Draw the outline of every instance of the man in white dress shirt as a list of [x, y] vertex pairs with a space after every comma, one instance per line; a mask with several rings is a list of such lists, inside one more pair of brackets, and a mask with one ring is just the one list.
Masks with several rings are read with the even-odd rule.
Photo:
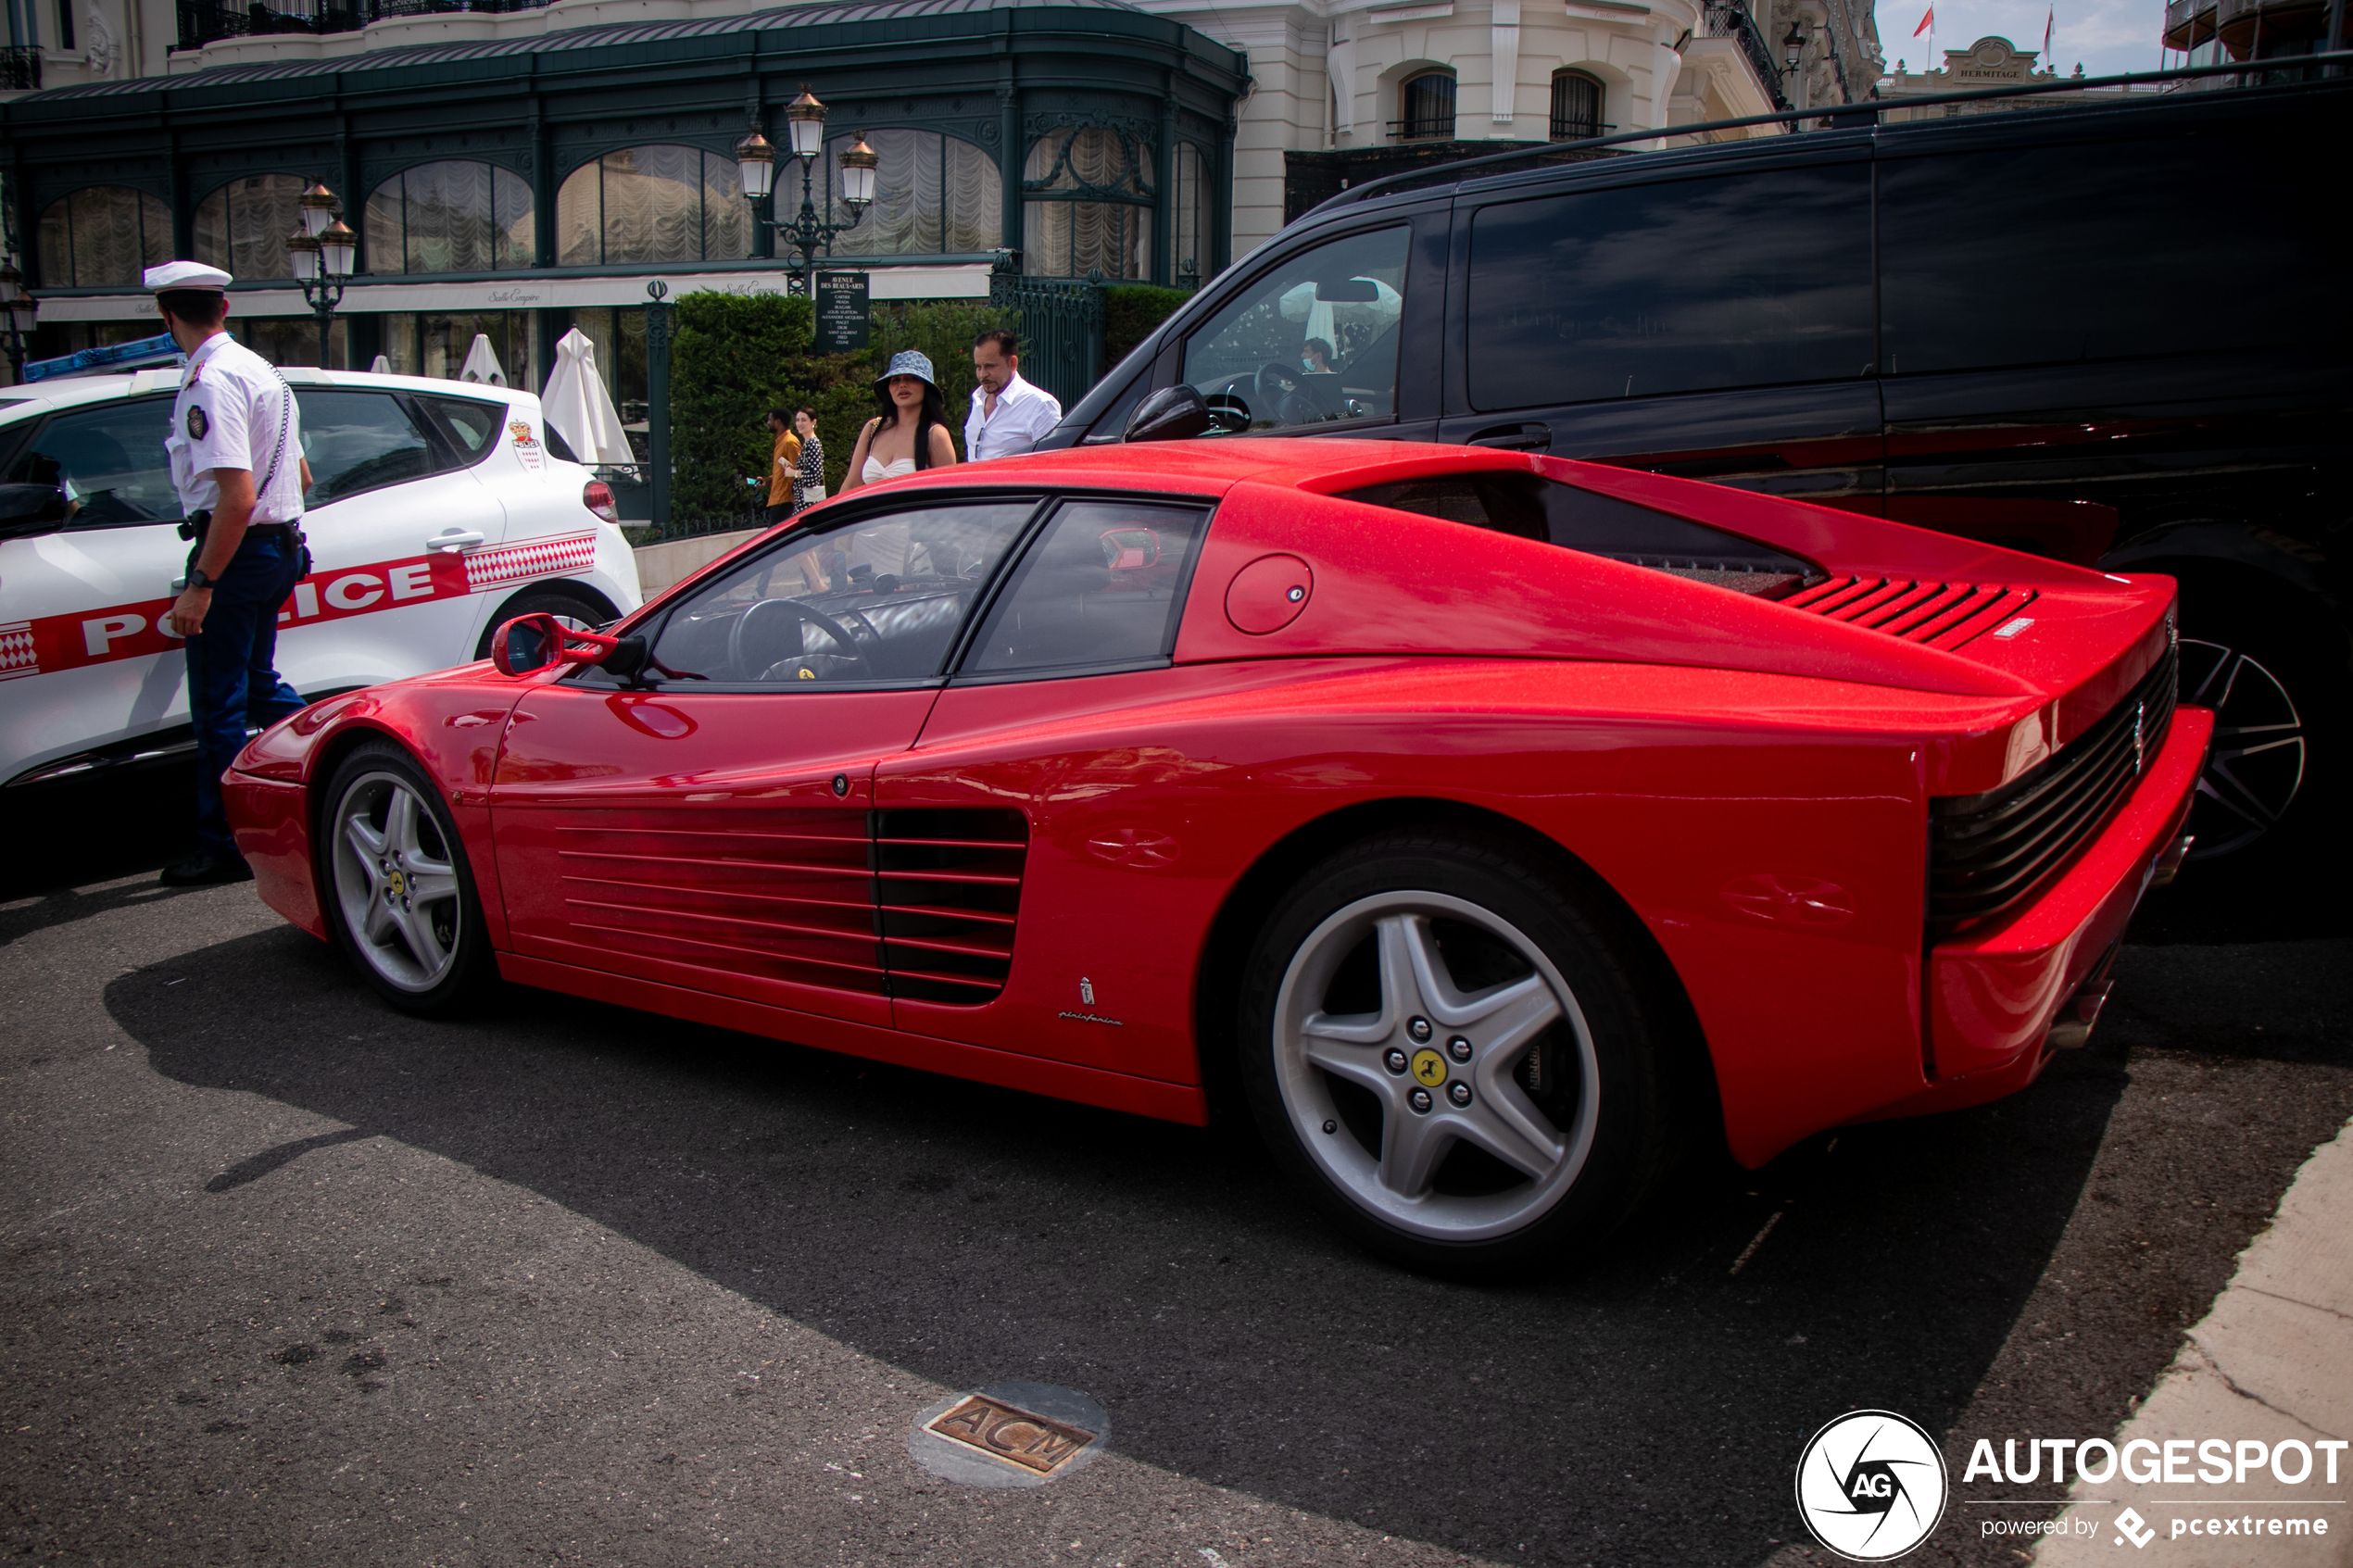
[[999, 327], [981, 332], [975, 341], [973, 354], [977, 381], [964, 429], [966, 462], [975, 462], [1027, 452], [1061, 421], [1063, 411], [1057, 398], [1019, 376], [1015, 332]]

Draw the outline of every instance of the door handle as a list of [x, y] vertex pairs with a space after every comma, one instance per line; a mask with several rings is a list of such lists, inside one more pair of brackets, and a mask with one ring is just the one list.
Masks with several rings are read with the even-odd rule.
[[482, 545], [484, 540], [484, 533], [453, 527], [427, 540], [428, 549], [447, 549], [453, 553]]
[[1503, 449], [1541, 451], [1550, 449], [1551, 433], [1548, 426], [1541, 423], [1521, 423], [1490, 428], [1472, 435], [1466, 444]]

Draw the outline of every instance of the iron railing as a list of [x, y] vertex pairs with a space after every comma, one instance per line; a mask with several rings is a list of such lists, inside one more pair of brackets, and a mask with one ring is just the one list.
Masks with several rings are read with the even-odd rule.
[[308, 8], [282, 9], [259, 3], [239, 5], [215, 0], [178, 0], [178, 39], [174, 50], [194, 50], [216, 41], [283, 33], [332, 33], [357, 31], [374, 21], [399, 17], [459, 13], [502, 14], [545, 7], [550, 0], [363, 0], [357, 6], [316, 5]]
[[2095, 78], [2071, 78], [1951, 93], [1866, 99], [1846, 104], [1617, 132], [1583, 141], [1513, 148], [1367, 180], [1325, 200], [1303, 217], [1441, 183], [1462, 182], [1560, 160], [1564, 155], [1592, 156], [1633, 144], [1710, 137], [1718, 132], [1770, 126], [1802, 132], [1809, 121], [1830, 130], [1873, 128], [1883, 116], [1922, 108], [2108, 89], [2168, 88], [2232, 77], [2244, 86], [2249, 79], [2279, 78], [2290, 65], [2301, 74], [2340, 75], [2353, 65], [2353, 49], [2260, 61], [2244, 61]]
[[1076, 407], [1102, 373], [1105, 313], [1103, 295], [1105, 280], [1100, 270], [1091, 270], [1084, 280], [1024, 276], [1017, 252], [1000, 251], [990, 278], [990, 304], [995, 308], [1020, 312], [1019, 331], [1024, 342], [1023, 371], [1026, 379], [1055, 395], [1065, 408]]
[[43, 54], [38, 46], [8, 45], [0, 49], [0, 91], [38, 91], [42, 85]]
[[1780, 84], [1780, 72], [1773, 61], [1771, 49], [1746, 6], [1736, 0], [1710, 0], [1703, 14], [1706, 36], [1733, 40], [1776, 109], [1788, 110], [1791, 107]]

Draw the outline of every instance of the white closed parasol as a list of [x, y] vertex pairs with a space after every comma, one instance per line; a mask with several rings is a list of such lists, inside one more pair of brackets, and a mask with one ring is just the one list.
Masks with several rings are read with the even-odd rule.
[[379, 353], [374, 358], [370, 367], [370, 372], [378, 374], [391, 373], [392, 368], [387, 355]]
[[583, 463], [594, 466], [629, 465], [635, 461], [621, 419], [597, 366], [593, 340], [574, 327], [557, 343], [556, 363], [540, 397], [546, 421], [561, 434]]
[[507, 386], [509, 382], [486, 334], [476, 333], [457, 379], [486, 385]]

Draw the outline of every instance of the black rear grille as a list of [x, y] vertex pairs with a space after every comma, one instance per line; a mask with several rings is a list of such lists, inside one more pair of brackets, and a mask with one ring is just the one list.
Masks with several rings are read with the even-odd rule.
[[1998, 790], [1975, 797], [1933, 798], [1930, 806], [1927, 917], [1931, 938], [1946, 935], [1997, 914], [2029, 895], [2104, 825], [2164, 742], [2176, 700], [2176, 653], [2171, 646], [2136, 689], [2093, 727], [2049, 759]]

